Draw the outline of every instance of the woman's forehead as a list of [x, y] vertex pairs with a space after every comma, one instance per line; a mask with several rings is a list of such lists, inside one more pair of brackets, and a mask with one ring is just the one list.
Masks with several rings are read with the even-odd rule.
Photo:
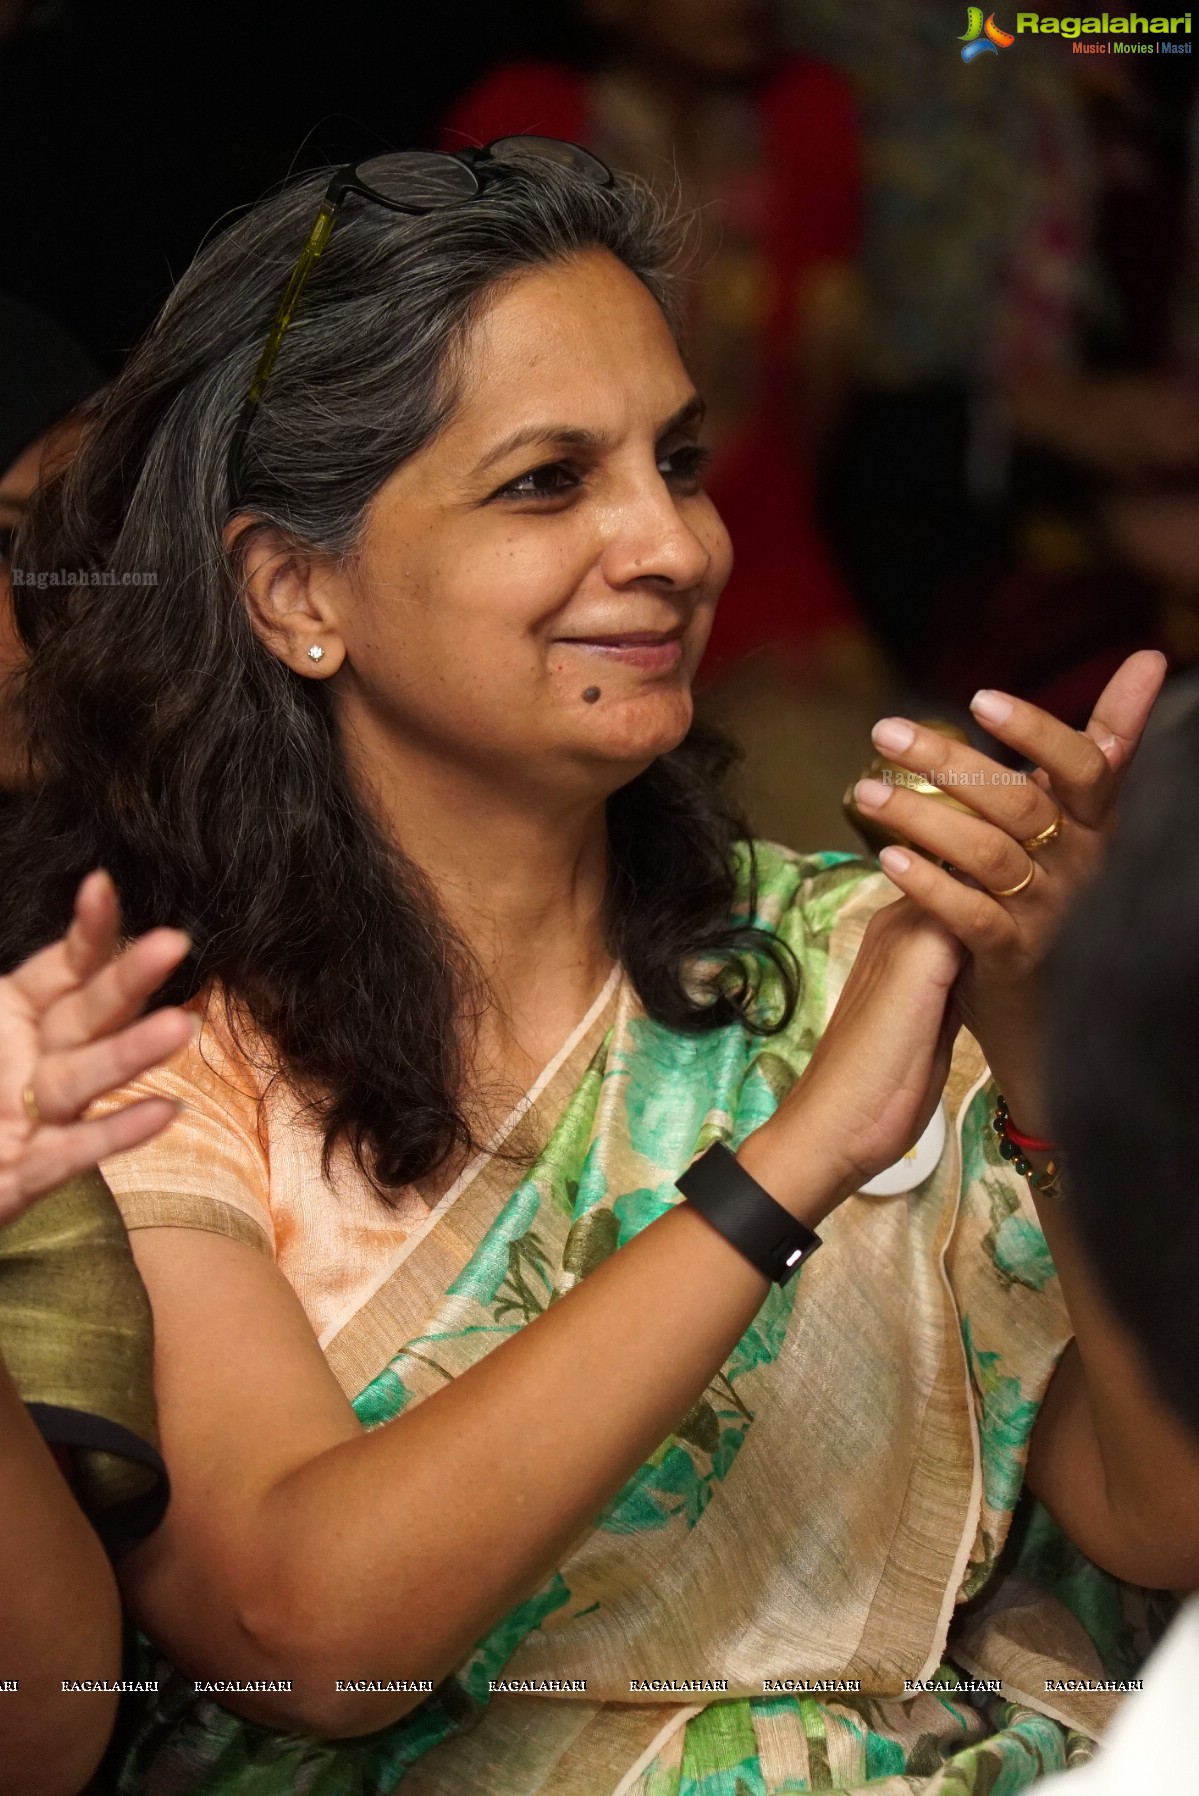
[[454, 423], [462, 433], [484, 432], [505, 437], [528, 422], [549, 416], [606, 430], [617, 415], [642, 414], [666, 418], [694, 398], [694, 390], [662, 310], [638, 277], [605, 251], [532, 271], [506, 284], [477, 321], [465, 346], [462, 387]]

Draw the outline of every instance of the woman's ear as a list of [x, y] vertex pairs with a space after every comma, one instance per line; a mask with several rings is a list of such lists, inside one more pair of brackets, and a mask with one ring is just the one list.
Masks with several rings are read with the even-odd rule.
[[322, 679], [338, 671], [345, 661], [345, 645], [336, 621], [342, 580], [334, 564], [274, 526], [245, 515], [231, 520], [224, 532], [225, 546], [239, 572], [242, 595], [253, 629], [269, 651], [300, 675]]

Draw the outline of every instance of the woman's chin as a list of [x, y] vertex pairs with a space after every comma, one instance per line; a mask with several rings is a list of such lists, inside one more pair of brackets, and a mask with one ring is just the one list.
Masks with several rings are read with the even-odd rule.
[[679, 684], [629, 695], [605, 694], [602, 689], [582, 732], [588, 747], [606, 759], [627, 764], [646, 763], [678, 746], [689, 730], [694, 715], [690, 684]]

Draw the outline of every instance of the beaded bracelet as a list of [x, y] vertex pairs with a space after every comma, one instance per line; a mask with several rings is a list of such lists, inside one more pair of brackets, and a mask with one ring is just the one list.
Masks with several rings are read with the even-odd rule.
[[1058, 1162], [1051, 1158], [1044, 1172], [1037, 1172], [1022, 1149], [1009, 1133], [1011, 1122], [1009, 1109], [1003, 1095], [997, 1095], [997, 1106], [992, 1126], [999, 1137], [998, 1147], [1001, 1156], [1012, 1164], [1017, 1172], [1024, 1176], [1037, 1194], [1061, 1201], [1066, 1195], [1062, 1185], [1062, 1168]]

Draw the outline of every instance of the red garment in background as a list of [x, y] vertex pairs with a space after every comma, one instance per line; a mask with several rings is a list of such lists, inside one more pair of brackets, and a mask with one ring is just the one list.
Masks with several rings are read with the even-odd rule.
[[[835, 72], [817, 61], [795, 57], [781, 62], [754, 98], [764, 153], [752, 209], [765, 281], [755, 369], [746, 372], [757, 387], [735, 434], [720, 445], [707, 485], [732, 537], [737, 564], [719, 609], [703, 670], [709, 674], [763, 647], [783, 648], [798, 663], [807, 658], [826, 633], [857, 626], [856, 612], [816, 528], [810, 473], [791, 408], [795, 377], [797, 303], [804, 277], [823, 263], [852, 264], [861, 230], [857, 122], [847, 86]], [[500, 67], [457, 101], [443, 125], [441, 144], [446, 150], [523, 132], [587, 143], [594, 137], [588, 79], [553, 64], [530, 62]]]

